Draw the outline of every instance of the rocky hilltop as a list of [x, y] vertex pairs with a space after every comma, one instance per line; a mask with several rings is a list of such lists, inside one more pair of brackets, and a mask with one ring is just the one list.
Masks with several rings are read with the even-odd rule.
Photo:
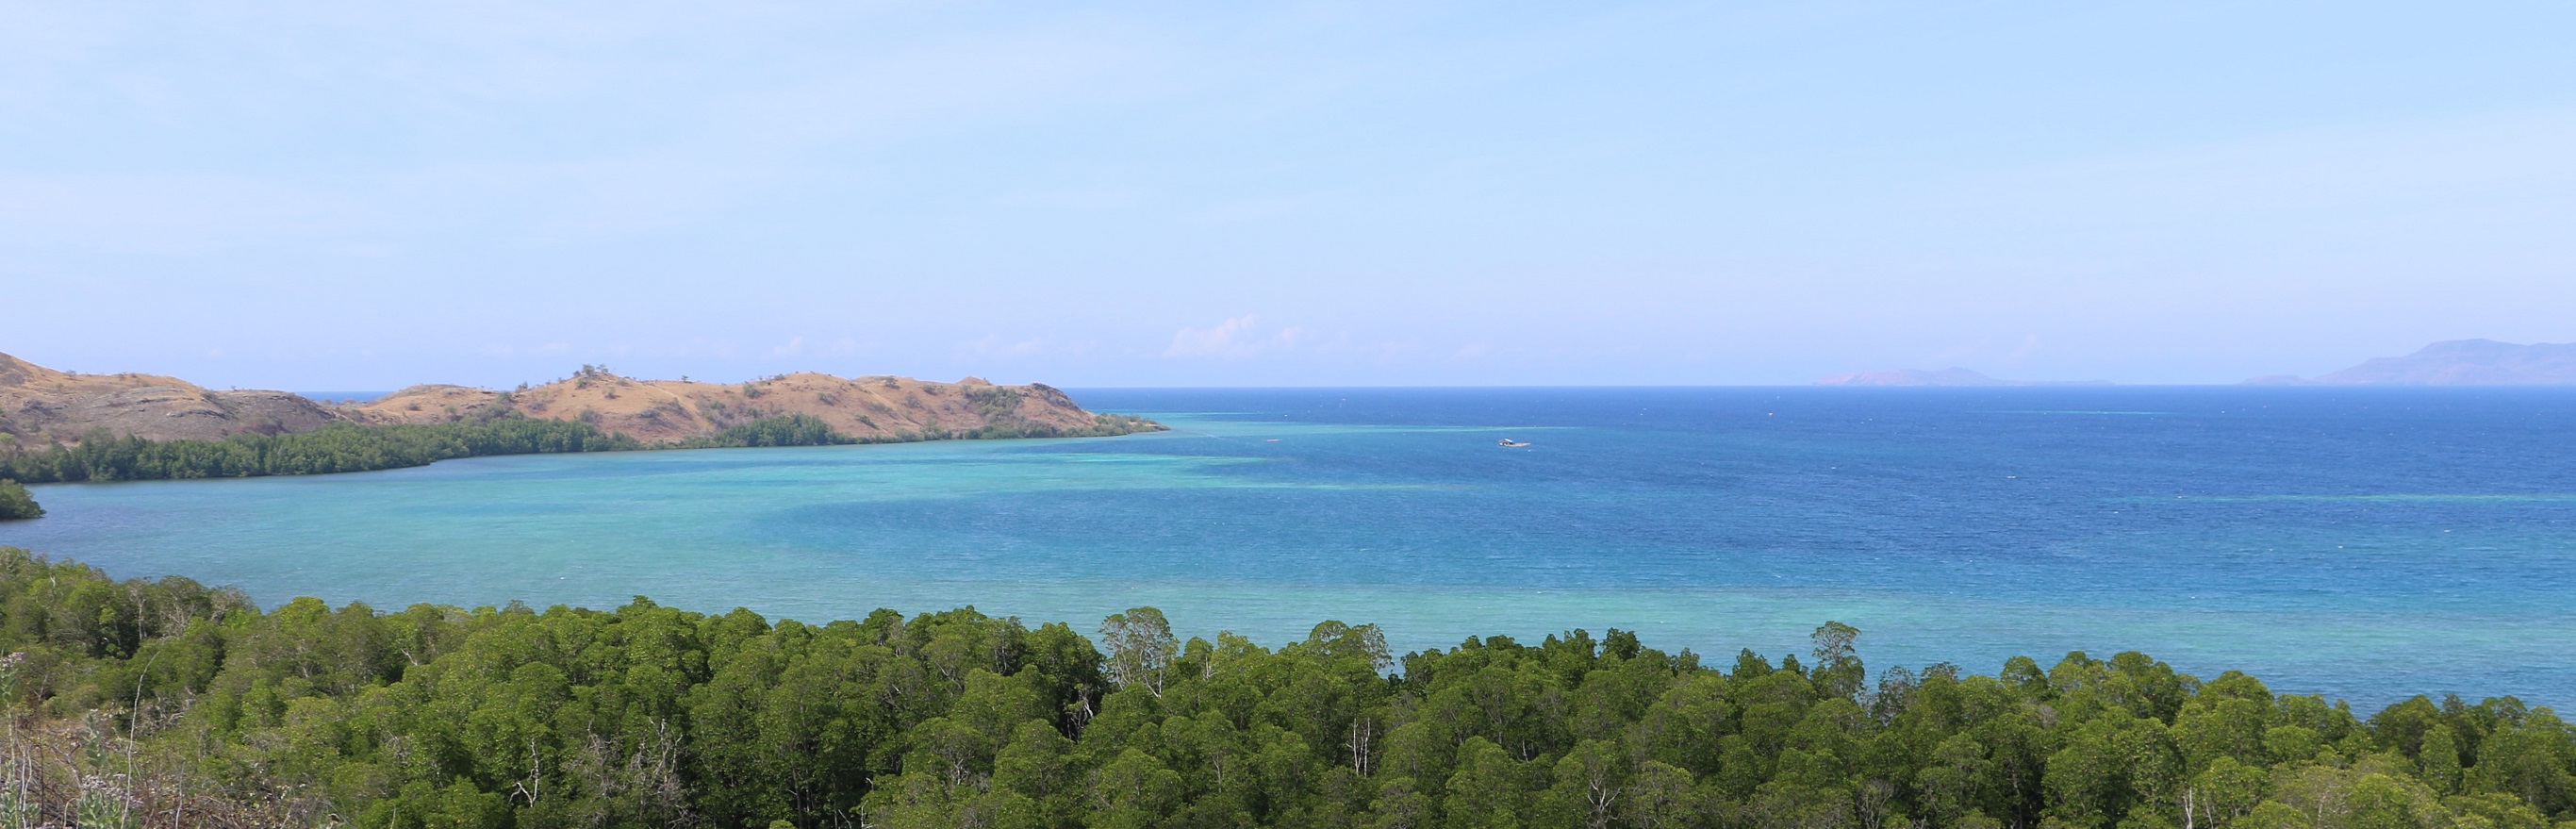
[[119, 435], [136, 435], [155, 440], [218, 439], [234, 434], [306, 431], [345, 418], [340, 412], [299, 395], [278, 391], [210, 390], [177, 378], [144, 374], [84, 374], [56, 371], [0, 353], [0, 435], [26, 446], [74, 441], [92, 429], [102, 428]]
[[1115, 418], [1114, 423], [1079, 407], [1060, 390], [1041, 384], [1002, 387], [973, 377], [952, 384], [889, 376], [840, 377], [812, 372], [781, 375], [741, 384], [631, 379], [589, 366], [569, 378], [507, 392], [450, 385], [413, 386], [372, 402], [342, 408], [352, 419], [367, 423], [436, 423], [478, 418], [509, 410], [528, 417], [582, 421], [650, 443], [668, 443], [711, 435], [738, 424], [792, 415], [817, 417], [840, 433], [858, 439], [898, 439], [980, 434], [1080, 434], [1160, 428]]
[[2517, 344], [2481, 339], [2436, 342], [2406, 356], [2375, 358], [2361, 364], [2311, 379], [2285, 375], [2255, 378], [2246, 383], [2272, 385], [2576, 385], [2576, 344]]
[[0, 443], [31, 447], [74, 442], [95, 429], [154, 440], [212, 440], [243, 433], [274, 434], [309, 431], [338, 421], [365, 424], [442, 423], [516, 416], [580, 421], [651, 444], [671, 444], [714, 435], [736, 425], [797, 414], [818, 418], [837, 432], [860, 441], [953, 437], [1112, 434], [1160, 429], [1147, 421], [1088, 413], [1058, 389], [1041, 384], [1002, 387], [973, 377], [951, 384], [888, 376], [837, 377], [818, 373], [793, 373], [740, 384], [629, 379], [589, 366], [563, 380], [505, 391], [450, 385], [418, 385], [368, 403], [333, 406], [283, 391], [210, 390], [172, 377], [141, 374], [84, 374], [52, 370], [0, 353]]

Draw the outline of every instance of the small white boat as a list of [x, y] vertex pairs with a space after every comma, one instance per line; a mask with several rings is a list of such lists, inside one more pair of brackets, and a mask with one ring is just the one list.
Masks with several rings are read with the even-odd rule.
[[1531, 444], [1527, 442], [1515, 441], [1509, 438], [1504, 438], [1499, 440], [1499, 445], [1503, 447], [1525, 447]]

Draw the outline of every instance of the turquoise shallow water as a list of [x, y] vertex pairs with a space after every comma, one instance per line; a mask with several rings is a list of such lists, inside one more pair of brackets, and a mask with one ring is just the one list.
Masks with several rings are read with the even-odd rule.
[[392, 607], [412, 602], [617, 605], [640, 593], [677, 606], [820, 619], [962, 606], [1091, 628], [1105, 614], [1142, 603], [1163, 607], [1188, 634], [1235, 630], [1275, 644], [1326, 618], [1382, 623], [1398, 647], [1447, 646], [1465, 635], [1635, 628], [1661, 648], [1790, 653], [1826, 618], [1861, 626], [1864, 656], [1877, 666], [1948, 661], [1989, 672], [2009, 655], [2142, 649], [2201, 675], [2246, 668], [2283, 689], [2381, 703], [2410, 693], [2517, 694], [2542, 705], [2576, 701], [2576, 490], [2576, 392], [2512, 390], [2128, 389], [1859, 390], [1837, 389], [1373, 390], [1077, 391], [1091, 408], [1152, 413], [1177, 431], [1120, 438], [487, 458], [348, 476], [37, 487], [50, 518], [0, 526], [0, 542], [96, 563], [121, 576], [172, 573], [241, 586], [271, 604], [299, 594]]

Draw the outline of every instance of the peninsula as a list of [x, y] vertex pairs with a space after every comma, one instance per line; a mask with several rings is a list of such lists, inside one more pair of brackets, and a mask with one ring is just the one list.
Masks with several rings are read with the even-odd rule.
[[309, 474], [397, 468], [473, 456], [618, 450], [852, 444], [951, 439], [1113, 436], [1165, 428], [1143, 418], [1087, 412], [1059, 390], [1040, 384], [1001, 386], [972, 377], [949, 384], [886, 376], [843, 378], [815, 373], [781, 375], [738, 384], [632, 380], [590, 365], [561, 380], [504, 391], [447, 385], [415, 386], [373, 402], [327, 405], [285, 391], [213, 391], [172, 377], [136, 374], [92, 375], [55, 371], [0, 354], [0, 480], [36, 483]]
[[1088, 436], [1161, 429], [1142, 420], [1089, 413], [1058, 389], [1042, 384], [1001, 386], [971, 376], [953, 384], [890, 376], [841, 377], [813, 372], [785, 374], [737, 384], [625, 378], [596, 366], [584, 366], [566, 379], [504, 391], [449, 385], [415, 385], [374, 401], [334, 408], [337, 415], [361, 424], [430, 424], [486, 419], [505, 413], [532, 418], [579, 421], [653, 445], [682, 443], [711, 437], [743, 424], [795, 416], [813, 417], [834, 432], [862, 442], [959, 437]]
[[566, 378], [507, 391], [452, 385], [418, 385], [371, 402], [333, 405], [283, 391], [212, 390], [174, 377], [136, 373], [86, 374], [54, 370], [0, 353], [0, 444], [29, 449], [77, 443], [96, 433], [154, 441], [219, 440], [237, 435], [274, 435], [310, 432], [335, 424], [378, 425], [484, 422], [505, 418], [575, 421], [630, 437], [645, 446], [690, 444], [756, 421], [802, 416], [813, 418], [851, 443], [977, 437], [1037, 437], [1121, 434], [1163, 428], [1142, 419], [1089, 413], [1058, 389], [1042, 384], [1005, 386], [970, 377], [952, 384], [889, 376], [844, 378], [806, 371], [735, 384], [631, 379], [588, 365]]

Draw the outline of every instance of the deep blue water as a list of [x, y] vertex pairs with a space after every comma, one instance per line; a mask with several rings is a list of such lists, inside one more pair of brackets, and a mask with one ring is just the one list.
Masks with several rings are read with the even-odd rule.
[[2518, 694], [2540, 705], [2576, 700], [2576, 441], [2576, 389], [1966, 388], [1077, 390], [1091, 409], [1152, 413], [1176, 432], [1109, 439], [485, 458], [411, 470], [306, 478], [39, 487], [51, 518], [0, 527], [0, 541], [96, 562], [122, 575], [173, 572], [246, 587], [265, 601], [306, 593], [338, 601], [616, 605], [635, 593], [706, 611], [739, 606], [807, 619], [853, 617], [879, 605], [915, 611], [963, 605], [1090, 629], [1107, 612], [1154, 603], [1191, 634], [1231, 629], [1277, 644], [1323, 618], [1381, 622], [1399, 647], [1444, 646], [1473, 633], [1534, 637], [1570, 627], [1639, 629], [1652, 645], [1724, 657], [1745, 646], [1777, 657], [1826, 618], [1861, 626], [1863, 655], [1878, 666], [1948, 661], [1990, 672], [2008, 655], [2141, 649], [2198, 674], [2245, 668], [2285, 691], [2322, 693], [2373, 706], [2411, 693]]

